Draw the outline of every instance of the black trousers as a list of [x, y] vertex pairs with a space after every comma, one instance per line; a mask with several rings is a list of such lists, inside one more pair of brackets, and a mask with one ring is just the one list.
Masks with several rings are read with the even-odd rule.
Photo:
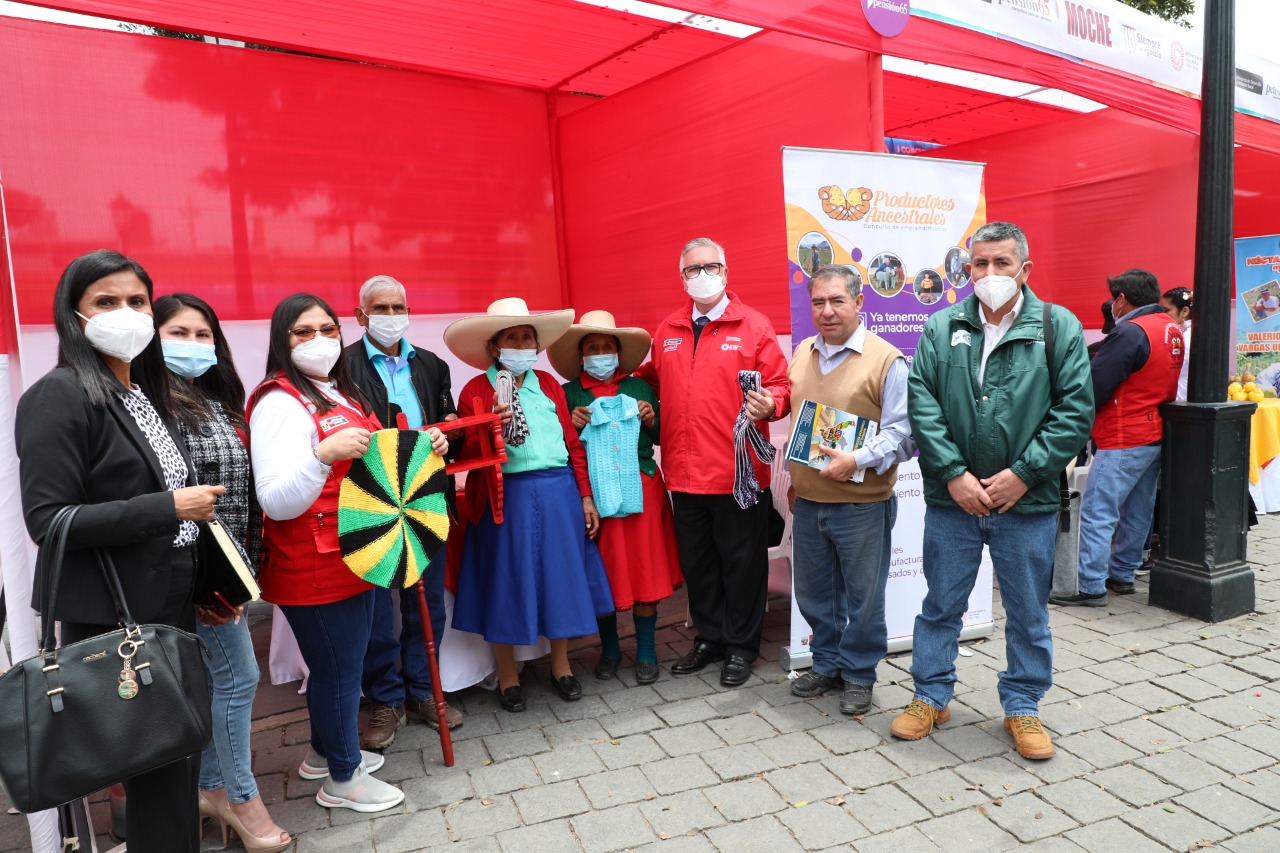
[[746, 509], [739, 508], [732, 494], [699, 494], [671, 492], [679, 555], [688, 591], [689, 608], [698, 639], [728, 654], [740, 655], [750, 662], [758, 656], [767, 591], [768, 571], [767, 537], [769, 521], [766, 498]]
[[[126, 833], [128, 853], [200, 853], [200, 822], [197, 796], [200, 756], [198, 752], [189, 757], [123, 781], [126, 797]], [[173, 568], [169, 593], [161, 613], [147, 623], [168, 625], [195, 632], [193, 548], [173, 549]], [[115, 631], [118, 626], [64, 621], [61, 625], [61, 642], [65, 644]]]

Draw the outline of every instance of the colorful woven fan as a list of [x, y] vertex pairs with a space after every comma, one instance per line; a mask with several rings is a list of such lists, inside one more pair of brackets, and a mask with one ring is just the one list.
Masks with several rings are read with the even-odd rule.
[[344, 562], [358, 577], [383, 588], [412, 587], [446, 540], [449, 526], [445, 495], [448, 483], [443, 459], [433, 453], [430, 436], [423, 431], [386, 429], [372, 433], [369, 449], [362, 458], [354, 461], [340, 488], [338, 520], [339, 545]]

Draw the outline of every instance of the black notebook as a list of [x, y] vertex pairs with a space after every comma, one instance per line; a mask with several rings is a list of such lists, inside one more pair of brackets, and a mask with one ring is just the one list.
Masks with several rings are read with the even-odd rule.
[[196, 596], [196, 603], [211, 607], [230, 610], [260, 599], [260, 589], [248, 565], [242, 549], [230, 536], [217, 518], [201, 525], [201, 534], [198, 539], [203, 579], [201, 592]]

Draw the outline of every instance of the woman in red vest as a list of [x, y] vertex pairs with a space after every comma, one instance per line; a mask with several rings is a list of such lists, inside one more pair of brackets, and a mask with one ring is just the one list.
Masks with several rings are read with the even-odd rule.
[[[315, 798], [321, 806], [376, 813], [393, 807], [405, 799], [402, 791], [369, 775], [383, 765], [383, 756], [359, 750], [358, 714], [361, 676], [374, 608], [373, 587], [352, 573], [342, 561], [338, 543], [337, 515], [340, 484], [355, 459], [361, 458], [369, 447], [370, 432], [381, 428], [356, 385], [351, 382], [344, 359], [339, 318], [320, 297], [297, 293], [280, 302], [272, 315], [266, 377], [249, 398], [248, 415], [257, 496], [264, 512], [262, 569], [259, 578], [264, 598], [280, 607], [291, 627], [310, 672], [307, 694], [311, 725], [311, 749], [298, 770], [303, 779], [325, 779]], [[443, 454], [448, 445], [441, 433], [432, 430], [435, 452]]]

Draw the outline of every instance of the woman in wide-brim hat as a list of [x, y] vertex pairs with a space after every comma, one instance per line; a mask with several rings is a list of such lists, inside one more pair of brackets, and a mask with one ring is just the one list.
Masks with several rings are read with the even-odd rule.
[[[572, 309], [531, 315], [523, 299], [506, 297], [491, 304], [485, 314], [458, 320], [445, 329], [444, 340], [452, 353], [483, 372], [466, 384], [459, 396], [460, 417], [498, 410], [510, 422], [518, 406], [495, 406], [495, 387], [500, 369], [514, 376], [519, 413], [529, 430], [520, 444], [507, 443], [507, 462], [502, 465], [504, 523], [496, 524], [482, 477], [469, 478], [466, 487], [468, 517], [452, 622], [454, 629], [480, 634], [493, 645], [498, 671], [500, 705], [507, 711], [524, 711], [525, 705], [512, 647], [533, 643], [543, 636], [551, 642], [552, 685], [566, 702], [581, 698], [581, 685], [569, 669], [568, 639], [595, 633], [597, 617], [612, 612], [613, 602], [601, 557], [592, 539], [599, 530], [599, 518], [592, 499], [585, 452], [570, 421], [569, 408], [559, 384], [549, 373], [532, 369], [538, 353], [566, 333], [573, 321]], [[479, 452], [478, 441], [466, 441], [462, 458]]]
[[[573, 423], [587, 447], [590, 471], [596, 483], [598, 508], [603, 516], [598, 540], [617, 611], [632, 609], [636, 640], [636, 681], [641, 684], [653, 683], [658, 677], [655, 636], [658, 603], [671, 595], [683, 582], [676, 546], [672, 511], [662, 474], [654, 459], [654, 447], [659, 437], [659, 397], [646, 381], [630, 375], [647, 356], [652, 337], [642, 328], [619, 327], [608, 311], [590, 311], [548, 350], [548, 358], [557, 371], [569, 381], [563, 386]], [[602, 648], [594, 675], [604, 681], [614, 676], [622, 658], [615, 612], [597, 620]], [[620, 483], [620, 468], [609, 455], [616, 452], [631, 454], [639, 465], [634, 477]], [[626, 447], [616, 451], [612, 435], [625, 431], [636, 436]], [[623, 492], [636, 487], [643, 506], [639, 512], [622, 513], [635, 507]]]

